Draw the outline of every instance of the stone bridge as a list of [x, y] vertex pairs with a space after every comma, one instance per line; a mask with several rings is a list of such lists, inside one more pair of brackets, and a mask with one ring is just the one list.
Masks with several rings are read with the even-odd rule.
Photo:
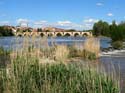
[[75, 32], [62, 31], [64, 32], [58, 31], [54, 32], [50, 31], [52, 32], [46, 32], [42, 31], [44, 32], [22, 32], [24, 33], [19, 32], [15, 32], [15, 36], [38, 36], [45, 37], [43, 36], [47, 37], [51, 37], [49, 36], [54, 37], [64, 36], [68, 36], [77, 37], [78, 36], [83, 37], [87, 37], [87, 36], [91, 37], [92, 35], [92, 33], [90, 32], [74, 31]]

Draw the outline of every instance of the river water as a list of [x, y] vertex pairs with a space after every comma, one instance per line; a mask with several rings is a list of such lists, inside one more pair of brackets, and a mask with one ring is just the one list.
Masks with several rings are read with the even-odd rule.
[[[111, 69], [112, 64], [116, 70], [117, 74], [120, 75], [122, 90], [122, 92], [120, 93], [125, 93], [125, 50], [114, 50], [116, 51], [103, 52], [99, 53], [101, 54], [100, 60], [101, 64], [103, 64], [106, 69]], [[75, 42], [75, 44], [79, 44], [79, 45], [83, 43], [86, 39], [87, 38], [81, 37], [59, 37], [55, 38], [52, 38], [54, 39], [48, 38], [47, 39], [48, 43], [50, 46], [52, 41], [53, 41], [58, 44], [62, 44], [73, 45]], [[5, 49], [9, 49], [11, 47], [18, 47], [16, 46], [22, 47], [22, 43], [24, 38], [23, 37], [19, 37], [18, 39], [15, 37], [4, 37], [0, 38], [0, 46], [4, 47]], [[100, 42], [101, 49], [102, 48], [106, 48], [110, 47], [110, 45], [111, 39], [107, 38], [99, 38]], [[39, 37], [38, 39], [37, 37], [36, 42], [39, 41]], [[18, 43], [15, 42], [18, 40]]]

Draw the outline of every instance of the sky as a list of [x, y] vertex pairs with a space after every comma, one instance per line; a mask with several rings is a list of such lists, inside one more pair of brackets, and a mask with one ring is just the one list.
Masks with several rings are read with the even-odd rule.
[[16, 26], [20, 24], [21, 22], [24, 27], [28, 22], [28, 25], [31, 27], [43, 27], [50, 26], [68, 29], [76, 29], [80, 30], [91, 29], [94, 23], [98, 21], [98, 20], [102, 20], [106, 21], [110, 23], [114, 20], [118, 23], [125, 20], [125, 0], [0, 0], [0, 25], [11, 25]]

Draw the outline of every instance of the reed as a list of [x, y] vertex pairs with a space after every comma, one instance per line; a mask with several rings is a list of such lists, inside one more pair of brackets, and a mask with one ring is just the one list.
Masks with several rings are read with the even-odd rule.
[[114, 80], [103, 73], [98, 73], [94, 68], [90, 68], [89, 66], [84, 67], [82, 64], [73, 64], [69, 63], [66, 65], [62, 63], [58, 64], [39, 64], [39, 62], [37, 58], [32, 58], [28, 59], [23, 57], [19, 57], [11, 63], [11, 67], [9, 70], [9, 75], [4, 73], [6, 73], [5, 69], [1, 74], [3, 74], [0, 76], [2, 84], [2, 89], [1, 91], [5, 93], [48, 93], [77, 93], [75, 92], [84, 93], [117, 93], [119, 92], [118, 85], [118, 81]]
[[[114, 79], [106, 74], [105, 72], [100, 72], [99, 68], [90, 67], [89, 64], [85, 65], [82, 65], [84, 64], [79, 62], [75, 63], [68, 63], [67, 60], [70, 54], [70, 50], [67, 46], [63, 45], [59, 45], [51, 47], [48, 46], [43, 48], [38, 44], [37, 47], [35, 47], [36, 43], [34, 43], [35, 45], [31, 45], [30, 46], [29, 41], [25, 41], [24, 47], [20, 49], [13, 50], [11, 53], [10, 60], [11, 63], [6, 66], [6, 68], [1, 68], [0, 71], [0, 93], [119, 93], [119, 80]], [[54, 64], [51, 64], [52, 61], [54, 61]], [[46, 61], [47, 58], [49, 62]]]
[[69, 55], [69, 50], [67, 46], [65, 45], [57, 45], [55, 51], [55, 59], [60, 62], [64, 62], [68, 59]]
[[100, 49], [100, 43], [99, 39], [91, 37], [92, 38], [88, 38], [85, 42], [83, 48], [84, 46], [84, 49], [95, 54], [97, 58], [99, 57]]

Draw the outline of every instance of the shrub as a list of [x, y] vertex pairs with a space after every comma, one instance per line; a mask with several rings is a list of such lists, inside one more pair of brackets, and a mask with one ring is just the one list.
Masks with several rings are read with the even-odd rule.
[[95, 60], [97, 58], [96, 55], [96, 54], [86, 50], [83, 50], [82, 53], [82, 57], [87, 60]]
[[72, 58], [73, 57], [79, 57], [78, 52], [79, 52], [77, 48], [74, 46], [70, 46], [68, 47], [69, 49], [69, 53], [70, 55], [68, 56]]
[[96, 54], [91, 52], [84, 49], [76, 49], [78, 48], [74, 46], [70, 46], [72, 47], [69, 47], [69, 55], [70, 53], [69, 57], [71, 58], [78, 57], [85, 59], [83, 60], [95, 60], [96, 58]]
[[111, 42], [113, 43], [111, 44], [114, 49], [122, 49], [123, 47], [123, 42], [121, 41], [113, 41], [115, 42]]

